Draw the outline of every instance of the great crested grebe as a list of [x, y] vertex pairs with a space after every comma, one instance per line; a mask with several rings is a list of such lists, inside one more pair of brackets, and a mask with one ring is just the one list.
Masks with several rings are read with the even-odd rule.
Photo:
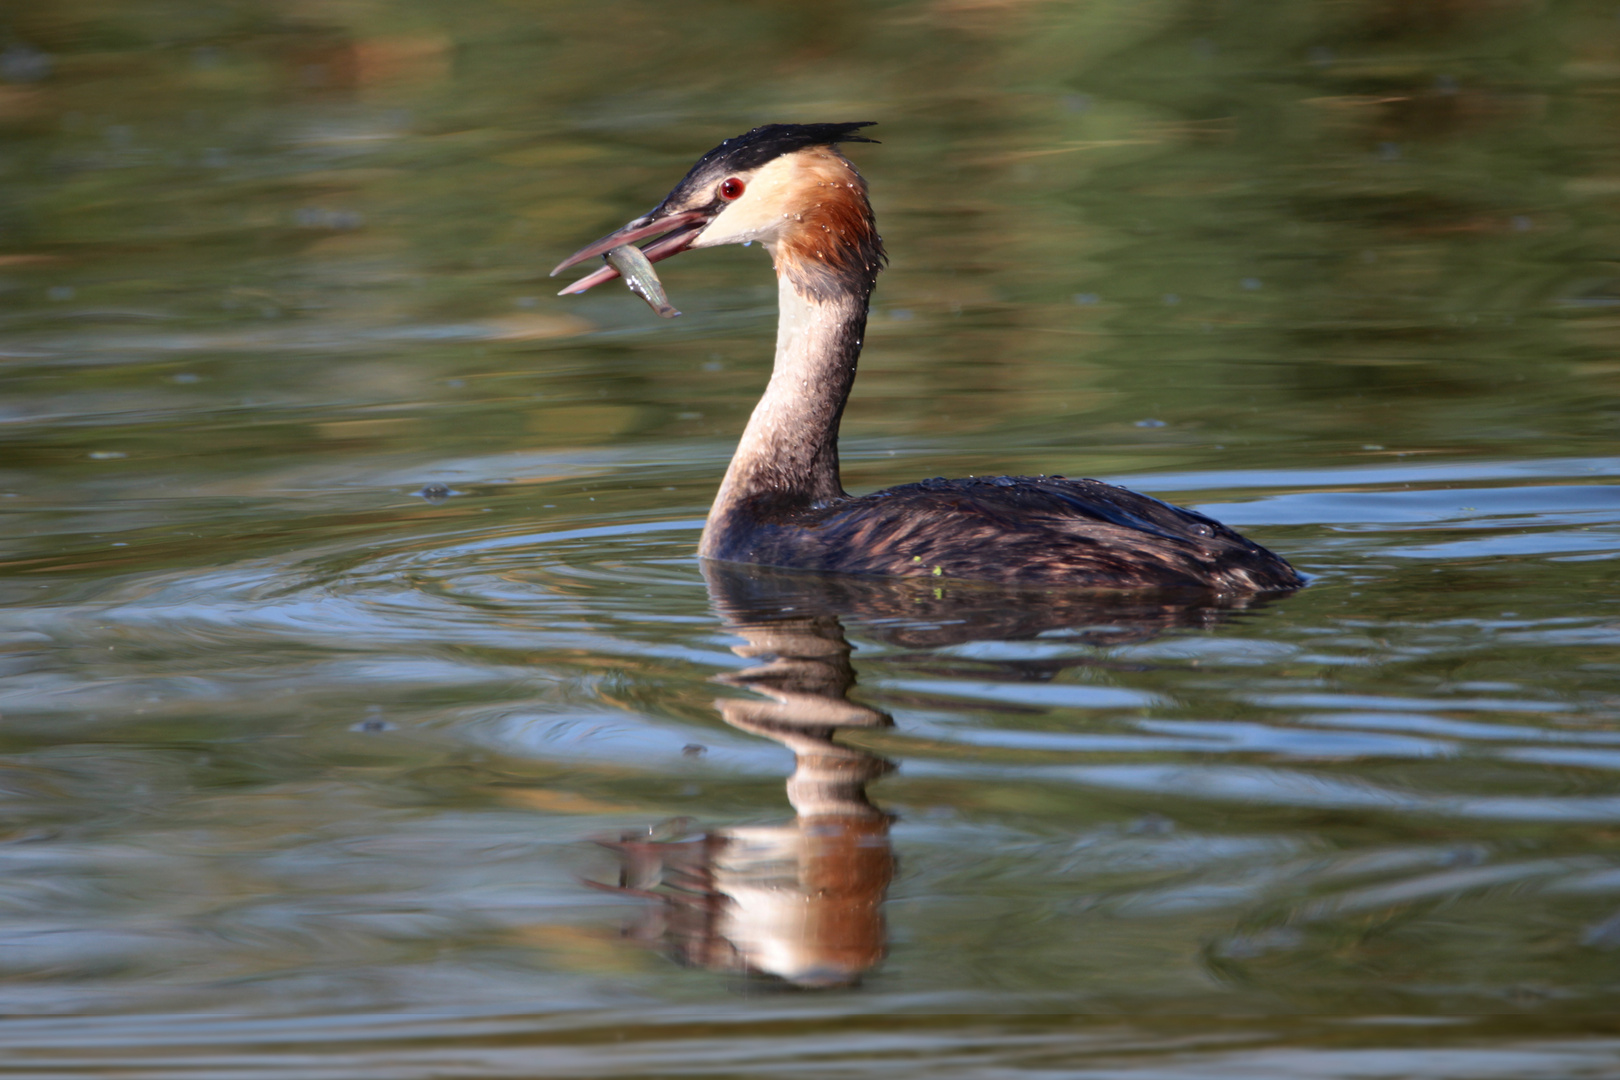
[[[698, 554], [707, 559], [851, 574], [950, 578], [1016, 585], [1100, 588], [1180, 587], [1249, 592], [1299, 588], [1304, 582], [1285, 560], [1208, 517], [1100, 481], [1052, 476], [934, 479], [858, 496], [846, 495], [840, 482], [837, 440], [840, 420], [854, 380], [874, 282], [886, 259], [862, 178], [834, 144], [873, 141], [857, 133], [872, 122], [766, 125], [724, 142], [703, 156], [654, 210], [567, 258], [552, 273], [653, 236], [642, 252], [654, 262], [691, 249], [758, 241], [771, 252], [779, 282], [779, 323], [774, 370], [725, 475], [701, 538]], [[575, 294], [620, 275], [605, 265], [562, 291]]]

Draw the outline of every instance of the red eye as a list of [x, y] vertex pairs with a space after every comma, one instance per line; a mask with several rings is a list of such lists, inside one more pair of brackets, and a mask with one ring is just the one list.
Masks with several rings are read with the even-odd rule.
[[719, 191], [721, 197], [729, 201], [739, 198], [745, 191], [745, 182], [735, 177], [726, 179], [720, 186]]

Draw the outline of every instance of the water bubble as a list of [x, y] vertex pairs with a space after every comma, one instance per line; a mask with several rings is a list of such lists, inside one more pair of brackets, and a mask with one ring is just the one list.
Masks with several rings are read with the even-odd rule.
[[396, 726], [384, 719], [380, 706], [373, 705], [368, 707], [364, 719], [350, 727], [350, 731], [373, 733], [391, 730]]
[[1180, 303], [1180, 298], [1178, 294], [1170, 293], [1166, 293], [1162, 299], [1164, 304], [1168, 306], [1174, 306]]
[[1162, 420], [1153, 418], [1146, 418], [1135, 422], [1134, 426], [1141, 428], [1159, 428], [1167, 426], [1166, 422]]
[[1332, 64], [1335, 59], [1334, 50], [1326, 46], [1314, 46], [1307, 53], [1308, 61], [1314, 66], [1322, 67]]
[[1097, 304], [1100, 299], [1099, 295], [1095, 293], [1085, 292], [1073, 294], [1072, 300], [1076, 305], [1085, 306]]
[[63, 301], [72, 300], [76, 294], [76, 289], [72, 286], [54, 286], [47, 289], [46, 294], [47, 298], [53, 301]]
[[93, 460], [113, 460], [127, 458], [127, 453], [119, 451], [93, 451], [88, 454], [88, 457]]
[[1510, 223], [1513, 229], [1520, 232], [1529, 231], [1533, 226], [1532, 219], [1525, 215], [1515, 215], [1510, 219]]
[[1386, 141], [1379, 144], [1378, 151], [1378, 156], [1381, 161], [1390, 162], [1401, 160], [1402, 152], [1398, 144]]
[[418, 497], [433, 505], [437, 505], [452, 497], [462, 493], [451, 488], [447, 485], [440, 483], [430, 483], [414, 493]]
[[1241, 280], [1240, 284], [1243, 289], [1249, 291], [1256, 291], [1261, 289], [1263, 284], [1260, 279], [1252, 277], [1246, 277]]
[[1448, 74], [1441, 74], [1436, 76], [1434, 85], [1437, 92], [1443, 95], [1454, 95], [1458, 89], [1457, 79]]

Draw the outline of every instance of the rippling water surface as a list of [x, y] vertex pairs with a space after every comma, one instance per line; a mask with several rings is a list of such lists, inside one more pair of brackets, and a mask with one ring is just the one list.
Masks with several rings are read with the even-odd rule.
[[[793, 5], [181, 4], [166, 10], [71, 0], [8, 16], [0, 41], [0, 1005], [0, 1076], [1612, 1077], [1620, 983], [1620, 315], [1620, 18], [1611, 4], [1070, 5], [949, 0], [811, 9]], [[1212, 513], [1286, 555], [1312, 579], [1298, 595], [1258, 599], [1005, 593], [955, 582], [897, 585], [700, 565], [692, 553], [707, 504], [770, 363], [775, 293], [759, 249], [694, 253], [664, 265], [682, 320], [665, 324], [616, 288], [556, 300], [545, 267], [653, 204], [699, 152], [757, 122], [874, 117], [884, 144], [849, 150], [869, 179], [891, 254], [845, 432], [846, 484], [857, 491], [939, 474], [1095, 474]]]

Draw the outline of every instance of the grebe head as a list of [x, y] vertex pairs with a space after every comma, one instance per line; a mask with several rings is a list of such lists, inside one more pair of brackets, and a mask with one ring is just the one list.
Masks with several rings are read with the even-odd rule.
[[[687, 249], [760, 241], [774, 253], [780, 270], [808, 292], [820, 293], [828, 275], [865, 277], [869, 283], [883, 262], [882, 244], [873, 224], [864, 182], [852, 164], [834, 149], [836, 142], [875, 142], [856, 133], [871, 122], [765, 125], [728, 140], [706, 153], [655, 209], [570, 256], [552, 271], [552, 275], [612, 248], [651, 239], [642, 249], [651, 262], [665, 259]], [[582, 292], [618, 274], [605, 267], [562, 290], [564, 294]]]

